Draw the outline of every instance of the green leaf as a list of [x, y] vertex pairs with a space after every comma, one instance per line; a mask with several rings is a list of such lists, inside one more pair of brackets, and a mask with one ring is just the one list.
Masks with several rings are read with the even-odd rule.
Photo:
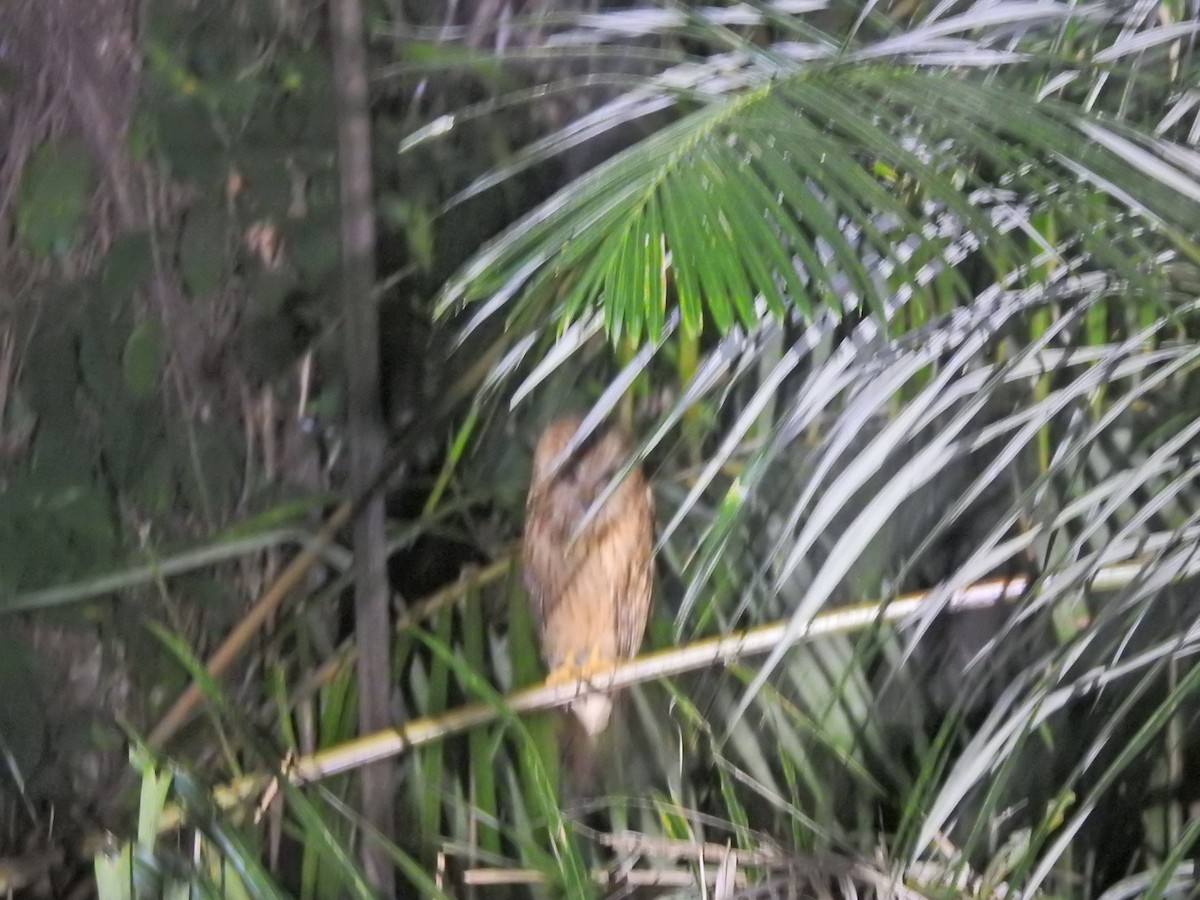
[[25, 783], [30, 775], [43, 760], [45, 749], [45, 708], [39, 698], [39, 660], [31, 648], [15, 635], [0, 633], [0, 683], [4, 688], [0, 695], [0, 771], [5, 781], [15, 785], [24, 793]]
[[211, 189], [215, 187], [227, 169], [227, 162], [222, 145], [214, 133], [210, 112], [199, 96], [183, 96], [171, 98], [154, 106], [151, 113], [154, 126], [155, 144], [175, 178], [194, 181]]
[[136, 476], [136, 480], [130, 487], [130, 499], [145, 512], [154, 515], [163, 515], [170, 511], [175, 500], [177, 487], [176, 476], [169, 444], [165, 441], [156, 442], [154, 454]]
[[99, 284], [99, 296], [109, 304], [127, 303], [131, 294], [139, 288], [152, 269], [152, 246], [148, 232], [141, 231], [121, 236], [114, 242], [108, 253]]
[[330, 236], [337, 233], [338, 221], [335, 209], [318, 211], [299, 223], [290, 223], [287, 230], [293, 258], [306, 284], [312, 286], [321, 284], [337, 271], [340, 261], [340, 246], [338, 240], [333, 240]]
[[298, 288], [296, 278], [287, 271], [270, 272], [265, 269], [257, 269], [246, 280], [247, 295], [246, 310], [247, 316], [257, 319], [270, 319], [284, 314], [288, 298]]
[[189, 212], [184, 228], [180, 257], [182, 272], [186, 288], [193, 297], [199, 297], [214, 291], [223, 282], [229, 247], [229, 223], [224, 210], [216, 203], [198, 205]]
[[86, 211], [93, 185], [93, 169], [91, 160], [83, 146], [72, 142], [63, 143], [45, 142], [35, 151], [26, 164], [16, 199], [15, 214], [17, 232], [35, 254], [42, 257], [65, 255], [72, 247]]
[[142, 399], [148, 397], [156, 391], [165, 361], [165, 348], [162, 333], [157, 324], [148, 322], [138, 326], [128, 338], [122, 356], [122, 369], [126, 388], [135, 399]]
[[292, 178], [287, 167], [279, 163], [290, 154], [290, 147], [280, 142], [280, 136], [275, 132], [270, 137], [264, 136], [264, 140], [238, 155], [234, 164], [247, 179], [248, 199], [254, 209], [277, 220], [285, 216], [292, 199]]
[[74, 405], [78, 378], [77, 343], [79, 336], [78, 296], [73, 292], [63, 292], [47, 301], [43, 314], [46, 320], [31, 336], [23, 382], [29, 393], [30, 402], [43, 422], [49, 417], [74, 425], [75, 415]]

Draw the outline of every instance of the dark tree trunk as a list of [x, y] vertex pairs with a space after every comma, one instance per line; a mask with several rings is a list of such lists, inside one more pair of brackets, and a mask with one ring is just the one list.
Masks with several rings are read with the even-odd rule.
[[[383, 458], [386, 436], [380, 408], [378, 316], [373, 294], [375, 275], [375, 222], [373, 213], [366, 45], [360, 0], [332, 0], [331, 26], [337, 119], [342, 222], [342, 296], [344, 315], [348, 427], [350, 450], [350, 492], [356, 496], [371, 487]], [[363, 504], [354, 526], [356, 635], [358, 656], [359, 726], [363, 734], [389, 726], [390, 666], [390, 636], [383, 500], [378, 494]], [[366, 822], [388, 841], [394, 834], [392, 766], [383, 761], [367, 767], [362, 772], [361, 810]], [[368, 880], [381, 897], [394, 896], [394, 874], [387, 852], [370, 835], [363, 835], [362, 860]]]

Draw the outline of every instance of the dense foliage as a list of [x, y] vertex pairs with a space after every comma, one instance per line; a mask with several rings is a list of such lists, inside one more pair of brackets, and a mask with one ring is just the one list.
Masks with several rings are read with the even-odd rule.
[[[0, 45], [2, 119], [14, 137], [0, 176], [7, 268], [0, 286], [0, 783], [6, 887], [61, 892], [93, 854], [98, 823], [119, 831], [93, 871], [102, 896], [372, 896], [359, 867], [353, 769], [384, 754], [400, 772], [393, 857], [405, 889], [436, 895], [619, 894], [638, 885], [725, 897], [785, 894], [1156, 896], [1194, 891], [1196, 699], [1196, 384], [1200, 211], [1195, 8], [1184, 1], [1094, 6], [1047, 2], [714, 5], [369, 4], [385, 413], [404, 456], [388, 489], [390, 563], [397, 615], [394, 712], [405, 733], [356, 743], [347, 549], [329, 545], [228, 678], [208, 679], [201, 662], [316, 531], [345, 488], [335, 113], [322, 7], [251, 0], [114, 2], [102, 8], [109, 38], [130, 52], [124, 81], [85, 55], [62, 93], [38, 93], [51, 58]], [[658, 503], [656, 604], [643, 659], [621, 671], [628, 688], [587, 779], [571, 772], [561, 723], [536, 696], [507, 697], [543, 677], [514, 557], [534, 435], [551, 416], [570, 409], [629, 424]], [[161, 752], [134, 751], [142, 804], [132, 813], [126, 737], [143, 738], [190, 679], [199, 680], [209, 707]], [[0, 18], [28, 40], [71, 21], [72, 3], [25, 0]], [[109, 130], [67, 100], [98, 84], [123, 117]]]

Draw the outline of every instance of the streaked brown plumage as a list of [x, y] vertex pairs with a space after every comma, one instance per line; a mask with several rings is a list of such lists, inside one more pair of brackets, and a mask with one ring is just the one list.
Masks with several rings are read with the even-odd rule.
[[[582, 530], [578, 530], [592, 506], [629, 457], [629, 442], [618, 429], [598, 429], [569, 460], [560, 457], [578, 428], [580, 418], [572, 416], [555, 420], [541, 434], [534, 453], [533, 471], [527, 505], [524, 544], [524, 579], [540, 633], [543, 659], [551, 670], [550, 680], [585, 679], [619, 660], [635, 656], [642, 640], [651, 604], [653, 525], [653, 497], [639, 467], [633, 468]], [[594, 737], [605, 727], [611, 714], [612, 697], [602, 691], [589, 691], [574, 700], [571, 707], [587, 734]]]

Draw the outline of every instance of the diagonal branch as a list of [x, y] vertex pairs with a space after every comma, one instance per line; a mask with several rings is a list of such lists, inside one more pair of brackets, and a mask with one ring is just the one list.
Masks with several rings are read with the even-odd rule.
[[[309, 783], [404, 753], [413, 748], [441, 740], [510, 715], [542, 711], [568, 704], [585, 686], [579, 682], [566, 682], [527, 688], [502, 697], [495, 693], [492, 702], [474, 702], [431, 716], [411, 720], [400, 728], [383, 730], [301, 758], [286, 768], [295, 784]], [[726, 664], [742, 658], [769, 652], [784, 639], [789, 623], [783, 620], [729, 635], [699, 640], [690, 644], [646, 654], [620, 664], [590, 681], [615, 689]], [[814, 617], [792, 643], [797, 644], [822, 637], [859, 632], [882, 622], [898, 623], [922, 611], [938, 594], [937, 589], [903, 595], [891, 601], [861, 603], [828, 611]], [[949, 612], [989, 608], [1020, 599], [1030, 587], [1030, 579], [1024, 576], [982, 582], [956, 590], [942, 608]], [[1100, 567], [1088, 583], [1094, 591], [1114, 591], [1126, 587], [1143, 575], [1145, 556]], [[269, 785], [273, 777], [262, 773], [243, 777], [214, 790], [214, 801], [225, 809], [249, 800]], [[1168, 533], [1151, 536], [1143, 545], [1147, 553], [1163, 552], [1173, 545], [1200, 541], [1200, 529], [1191, 529], [1185, 534]], [[1185, 554], [1172, 571], [1172, 582], [1200, 574], [1200, 560]], [[162, 831], [178, 828], [182, 821], [182, 810], [171, 806], [160, 819]], [[1052, 586], [1050, 577], [1039, 581], [1042, 589]]]

